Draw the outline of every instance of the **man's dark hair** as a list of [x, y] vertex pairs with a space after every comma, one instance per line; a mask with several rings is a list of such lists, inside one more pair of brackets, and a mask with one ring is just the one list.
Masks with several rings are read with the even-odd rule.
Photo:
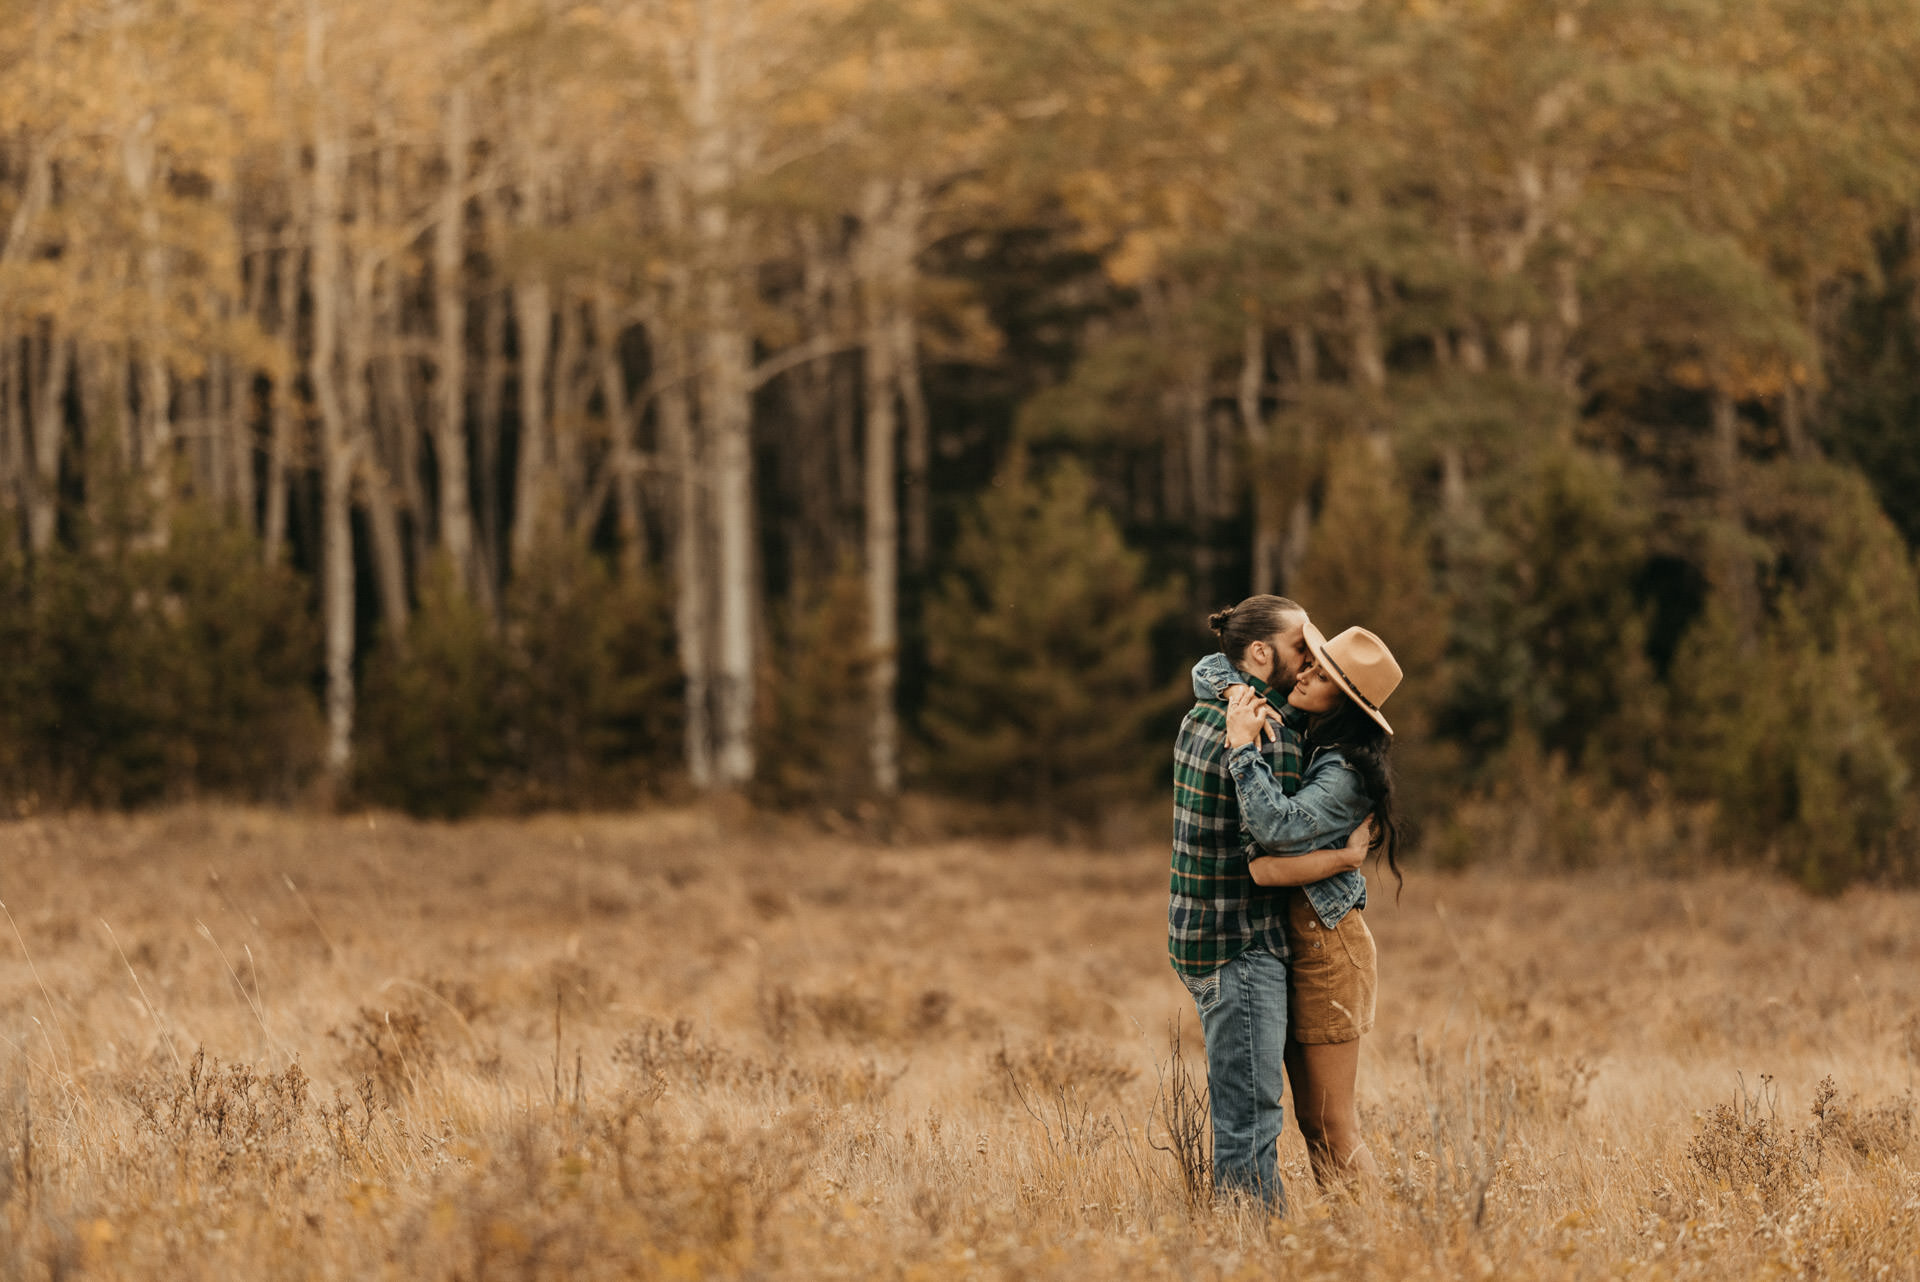
[[1247, 650], [1254, 641], [1267, 641], [1286, 627], [1289, 616], [1305, 617], [1305, 610], [1291, 599], [1269, 594], [1261, 594], [1247, 598], [1236, 605], [1212, 614], [1208, 620], [1210, 628], [1219, 636], [1221, 653], [1237, 665], [1244, 659]]

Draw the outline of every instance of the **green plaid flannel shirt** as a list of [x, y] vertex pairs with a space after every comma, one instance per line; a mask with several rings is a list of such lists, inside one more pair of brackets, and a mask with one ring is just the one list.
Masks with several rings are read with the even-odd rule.
[[[1235, 782], [1225, 763], [1226, 701], [1202, 700], [1185, 716], [1176, 744], [1174, 767], [1174, 822], [1169, 909], [1169, 955], [1176, 972], [1203, 976], [1254, 946], [1264, 946], [1278, 956], [1286, 958], [1286, 888], [1258, 886], [1249, 873], [1248, 860], [1257, 848], [1242, 824]], [[1284, 790], [1291, 793], [1299, 787], [1302, 757], [1298, 734], [1284, 727], [1260, 749]], [[1255, 691], [1278, 706], [1282, 702], [1263, 681], [1246, 678]]]

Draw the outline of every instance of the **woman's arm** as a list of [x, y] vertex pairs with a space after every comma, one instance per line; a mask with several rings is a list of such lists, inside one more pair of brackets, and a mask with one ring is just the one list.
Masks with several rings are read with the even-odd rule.
[[1225, 762], [1236, 783], [1242, 819], [1257, 843], [1274, 855], [1298, 855], [1343, 842], [1372, 808], [1357, 774], [1333, 753], [1323, 754], [1310, 764], [1300, 787], [1292, 797], [1285, 794], [1268, 763], [1253, 745], [1271, 710], [1249, 688], [1239, 687], [1229, 693]]
[[1298, 792], [1290, 797], [1284, 794], [1267, 761], [1255, 750], [1242, 748], [1230, 752], [1226, 762], [1236, 784], [1242, 820], [1255, 841], [1271, 855], [1297, 856], [1345, 841], [1372, 806], [1356, 772], [1339, 759], [1322, 756], [1312, 763]]
[[[1364, 843], [1357, 851], [1351, 846], [1319, 850], [1297, 855], [1265, 855], [1252, 858], [1248, 861], [1249, 872], [1257, 884], [1270, 887], [1304, 886], [1344, 871], [1358, 869], [1364, 860], [1366, 849]], [[1370, 831], [1367, 825], [1355, 832]]]
[[1230, 688], [1235, 685], [1246, 685], [1246, 678], [1223, 653], [1218, 652], [1206, 656], [1196, 663], [1191, 674], [1194, 697], [1198, 700], [1217, 700], [1227, 698]]

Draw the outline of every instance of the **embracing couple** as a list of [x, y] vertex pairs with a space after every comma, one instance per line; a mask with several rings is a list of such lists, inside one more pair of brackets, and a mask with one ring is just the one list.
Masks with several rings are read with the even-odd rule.
[[1377, 1172], [1358, 1124], [1355, 1096], [1360, 1039], [1374, 1023], [1377, 951], [1362, 915], [1368, 892], [1359, 865], [1370, 851], [1380, 851], [1398, 879], [1390, 750], [1392, 730], [1381, 707], [1400, 682], [1402, 672], [1380, 637], [1355, 626], [1328, 640], [1291, 599], [1259, 594], [1210, 617], [1221, 648], [1193, 668], [1195, 705], [1182, 724], [1175, 751], [1175, 811], [1169, 920], [1170, 959], [1198, 1006], [1207, 1046], [1215, 1192], [1250, 1194], [1280, 1213], [1286, 1203], [1276, 1161], [1284, 1084], [1291, 1078], [1298, 1120], [1317, 1180], [1326, 1188]]

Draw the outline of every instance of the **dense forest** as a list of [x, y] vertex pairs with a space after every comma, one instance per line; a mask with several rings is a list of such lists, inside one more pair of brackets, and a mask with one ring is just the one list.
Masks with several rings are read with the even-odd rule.
[[1090, 832], [1110, 810], [1154, 799], [1206, 611], [1258, 590], [1295, 595], [1327, 626], [1371, 625], [1405, 662], [1399, 755], [1434, 859], [1514, 849], [1562, 859], [1681, 858], [1714, 847], [1776, 861], [1815, 887], [1913, 873], [1920, 858], [1920, 83], [1920, 0], [615, 0], [0, 0], [0, 797], [12, 811], [213, 796], [370, 802], [444, 815], [741, 788], [774, 804], [868, 813], [907, 786]]

